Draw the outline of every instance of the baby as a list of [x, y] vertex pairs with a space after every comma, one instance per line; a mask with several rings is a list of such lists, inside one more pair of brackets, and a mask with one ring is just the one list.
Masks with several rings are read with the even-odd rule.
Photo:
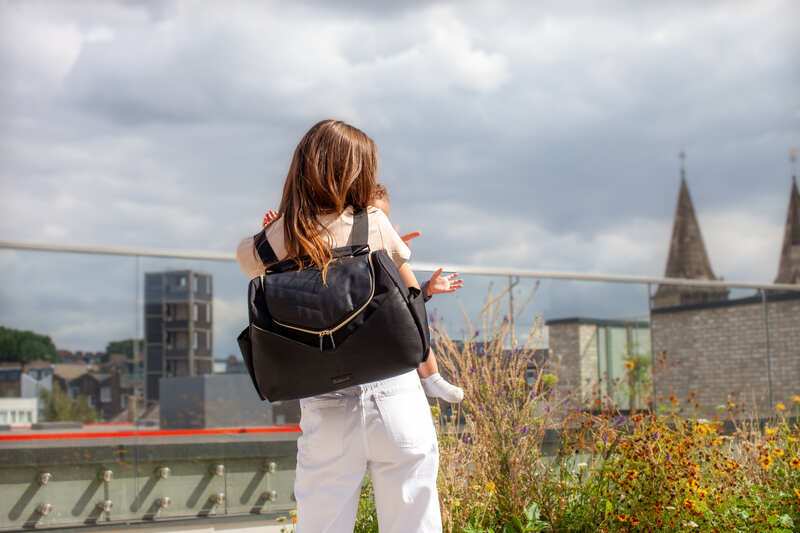
[[[463, 398], [463, 389], [451, 384], [440, 375], [434, 352], [431, 349], [427, 360], [419, 365], [417, 369], [424, 389], [427, 396], [440, 398], [451, 403], [459, 403]], [[455, 279], [459, 275], [455, 273], [440, 278], [443, 269], [439, 268], [429, 279], [421, 285], [426, 301], [435, 294], [453, 292], [462, 287], [462, 279]], [[371, 204], [385, 213], [389, 217], [389, 197], [387, 189], [381, 184], [377, 184]], [[414, 232], [400, 237], [407, 245], [410, 240], [419, 236], [419, 232]]]
[[[435, 355], [431, 349], [427, 361], [420, 363], [417, 370], [424, 390], [427, 396], [440, 398], [451, 403], [459, 403], [463, 398], [463, 389], [451, 384], [440, 375]], [[425, 297], [426, 301], [435, 294], [453, 292], [462, 287], [462, 279], [457, 279], [457, 272], [443, 277], [441, 267], [432, 275], [430, 279], [422, 284], [421, 289]], [[378, 184], [375, 191], [371, 204], [385, 213], [389, 216], [388, 191], [382, 184]], [[279, 215], [274, 210], [268, 210], [263, 221], [264, 227]], [[414, 232], [400, 237], [407, 245], [410, 240], [419, 236], [419, 232]]]

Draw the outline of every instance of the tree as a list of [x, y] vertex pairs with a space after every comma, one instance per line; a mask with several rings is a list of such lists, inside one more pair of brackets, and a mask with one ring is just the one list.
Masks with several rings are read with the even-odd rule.
[[98, 414], [96, 410], [90, 407], [87, 395], [81, 395], [75, 400], [71, 399], [58, 382], [54, 381], [51, 390], [43, 389], [40, 390], [40, 396], [44, 404], [43, 416], [45, 421], [79, 421], [85, 423], [93, 423], [98, 421]]
[[[106, 345], [106, 354], [102, 362], [108, 361], [111, 353], [119, 353], [124, 354], [129, 358], [133, 358], [133, 347], [134, 339], [127, 339], [123, 340], [111, 341]], [[138, 339], [138, 352], [141, 356], [144, 350], [144, 339]]]
[[48, 336], [37, 334], [31, 331], [23, 330], [17, 330], [0, 326], [0, 361], [17, 362], [23, 364], [36, 359], [42, 359], [52, 362], [56, 362], [56, 348], [51, 338]]

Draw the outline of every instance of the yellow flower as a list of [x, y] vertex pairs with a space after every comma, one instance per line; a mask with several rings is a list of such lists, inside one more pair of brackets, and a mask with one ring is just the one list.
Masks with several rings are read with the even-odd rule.
[[787, 441], [791, 443], [793, 443], [798, 442], [798, 438], [790, 436], [788, 438], [787, 436]]
[[685, 507], [691, 510], [693, 510], [694, 509], [696, 504], [695, 500], [689, 499], [684, 499], [683, 503]]
[[797, 496], [798, 500], [800, 500], [800, 489], [796, 488], [794, 488], [795, 495]]
[[490, 494], [493, 494], [495, 491], [495, 483], [492, 481], [490, 481], [490, 482], [486, 484], [486, 488], [489, 490]]
[[771, 467], [772, 461], [771, 457], [767, 455], [763, 455], [759, 460], [761, 464], [764, 469], [768, 469]]
[[800, 459], [796, 457], [793, 457], [790, 462], [790, 465], [795, 468], [798, 469], [800, 469]]
[[776, 432], [777, 431], [773, 428], [766, 428], [765, 430], [765, 434], [768, 436], [774, 435]]
[[634, 516], [631, 516], [629, 521], [631, 524], [631, 525], [635, 527], [639, 525], [639, 521], [638, 517]]
[[296, 510], [290, 510], [289, 512], [290, 516], [296, 516], [297, 514]]
[[772, 452], [774, 456], [779, 457], [783, 457], [784, 455], [784, 451], [781, 449], [776, 449]]
[[625, 368], [630, 371], [631, 370], [633, 370], [634, 366], [635, 366], [633, 361], [626, 361], [625, 364]]
[[800, 403], [800, 395], [793, 395], [791, 398], [792, 403], [796, 403], [794, 404]]
[[626, 473], [626, 475], [627, 479], [632, 480], [636, 478], [638, 474], [638, 472], [634, 470], [628, 470]]
[[623, 514], [618, 515], [618, 517], [617, 517], [620, 522], [624, 522], [628, 521], [628, 517], [629, 518], [627, 514], [621, 513]]
[[697, 491], [697, 494], [700, 499], [705, 499], [707, 495], [707, 491], [703, 489], [701, 489]]
[[776, 409], [780, 411], [784, 411], [786, 408], [786, 407], [783, 403], [779, 402], [778, 402], [775, 407]]
[[276, 521], [281, 522], [286, 521], [287, 517], [285, 516], [281, 516], [276, 518]]
[[722, 444], [722, 440], [718, 438], [714, 438], [711, 442], [712, 446], [719, 446]]
[[731, 401], [727, 401], [727, 406], [730, 408], [735, 408], [736, 406], [736, 404], [735, 403]]

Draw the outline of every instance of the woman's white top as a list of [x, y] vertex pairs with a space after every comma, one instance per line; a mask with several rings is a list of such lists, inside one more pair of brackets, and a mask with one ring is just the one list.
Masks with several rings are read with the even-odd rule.
[[[385, 249], [398, 268], [409, 260], [411, 251], [408, 246], [404, 243], [386, 215], [378, 208], [370, 206], [367, 210], [369, 229], [368, 243], [372, 251]], [[351, 244], [351, 236], [353, 224], [353, 208], [349, 206], [340, 215], [332, 214], [321, 217], [319, 221], [321, 226], [328, 230], [321, 232], [331, 248], [346, 246]], [[264, 267], [255, 249], [253, 236], [242, 239], [237, 249], [237, 260], [239, 267], [252, 279], [264, 273]], [[287, 253], [284, 238], [284, 229], [283, 218], [279, 217], [267, 229], [266, 236], [277, 257], [281, 260], [287, 258]]]

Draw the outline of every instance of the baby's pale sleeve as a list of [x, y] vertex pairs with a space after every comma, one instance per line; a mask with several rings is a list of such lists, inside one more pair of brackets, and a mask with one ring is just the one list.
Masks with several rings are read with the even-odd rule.
[[261, 275], [264, 271], [264, 266], [257, 254], [255, 249], [253, 237], [244, 238], [237, 247], [236, 259], [239, 266], [247, 275], [251, 279]]
[[398, 268], [410, 260], [411, 251], [391, 224], [388, 218], [383, 213], [379, 213], [378, 218], [378, 227], [380, 232], [383, 249], [385, 249]]

